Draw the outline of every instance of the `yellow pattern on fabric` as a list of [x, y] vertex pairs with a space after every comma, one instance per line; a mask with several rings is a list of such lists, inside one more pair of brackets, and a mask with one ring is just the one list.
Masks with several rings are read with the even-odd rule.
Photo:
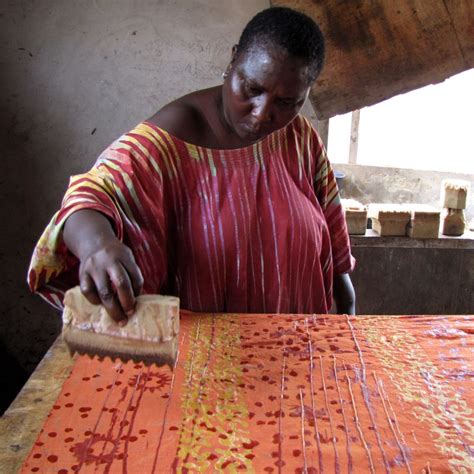
[[157, 172], [160, 177], [162, 177], [162, 172], [156, 161], [147, 150], [144, 158], [127, 142], [131, 141], [128, 135], [123, 138], [127, 141], [123, 141], [118, 146], [129, 153], [129, 154], [139, 162], [143, 162], [144, 160], [151, 165], [153, 169]]
[[[87, 178], [87, 181], [83, 181], [72, 185], [68, 188], [65, 198], [65, 202], [69, 203], [69, 196], [72, 195], [82, 187], [94, 189], [100, 192], [106, 193], [115, 207], [117, 213], [121, 208], [130, 220], [134, 221], [134, 217], [126, 199], [119, 187], [115, 185], [113, 179], [107, 170], [101, 164], [101, 168], [94, 168], [87, 173], [83, 175], [76, 176], [71, 179], [71, 183], [80, 179]], [[135, 203], [139, 209], [143, 208], [136, 194], [130, 179], [126, 173], [125, 174], [119, 166], [116, 171], [120, 171]], [[110, 162], [106, 166], [115, 167]]]
[[326, 206], [327, 206], [335, 200], [338, 196], [339, 195], [337, 187], [334, 187], [329, 193], [327, 196], [326, 202]]
[[69, 196], [77, 192], [81, 192], [80, 189], [82, 187], [93, 189], [100, 192], [104, 191], [102, 184], [104, 180], [103, 174], [93, 170], [85, 174], [75, 176], [71, 177], [70, 184], [65, 194], [65, 200], [67, 200]]
[[[246, 456], [252, 453], [252, 449], [243, 448], [242, 443], [249, 443], [248, 432], [249, 424], [248, 420], [249, 415], [246, 402], [241, 391], [238, 387], [243, 381], [243, 375], [240, 363], [236, 363], [240, 358], [240, 345], [239, 316], [223, 315], [216, 318], [216, 323], [218, 336], [216, 343], [215, 379], [213, 385], [220, 396], [216, 405], [216, 411], [221, 421], [217, 431], [226, 434], [229, 438], [220, 440], [220, 446], [215, 450], [224, 460], [234, 462], [226, 469], [233, 473], [238, 465], [245, 465], [245, 472], [253, 472], [252, 463]], [[237, 449], [234, 453], [231, 449]], [[228, 434], [231, 429], [232, 435]]]
[[216, 173], [216, 168], [211, 151], [209, 150], [207, 150], [207, 157], [211, 174], [214, 178], [216, 176], [217, 172]]
[[[165, 164], [170, 167], [170, 176], [174, 177], [178, 176], [178, 170], [176, 165], [180, 160], [180, 156], [177, 152], [171, 139], [168, 145], [158, 133], [146, 124], [139, 128], [143, 128], [141, 134], [151, 142], [157, 149], [159, 153], [163, 158], [166, 162]], [[175, 152], [171, 157], [171, 151]]]
[[[61, 220], [57, 221], [60, 211], [56, 212], [45, 229], [36, 246], [32, 258], [32, 262], [37, 262], [36, 265], [40, 265], [44, 274], [45, 282], [55, 277], [66, 269], [66, 260], [62, 254], [58, 252], [59, 248], [63, 245], [63, 236], [62, 238], [63, 225], [67, 218], [73, 213], [83, 208], [85, 203], [95, 203], [96, 201], [83, 196], [75, 196], [76, 191], [85, 195], [94, 196], [87, 189], [105, 192], [109, 195], [111, 200], [117, 209], [117, 203], [114, 197], [115, 195], [110, 188], [110, 181], [104, 176], [104, 172], [94, 169], [86, 174], [73, 176], [70, 180], [70, 184], [62, 202], [68, 206], [68, 212], [63, 214]], [[127, 202], [124, 199], [124, 208]], [[37, 286], [32, 289], [37, 290]], [[131, 213], [127, 206], [127, 210]]]
[[[315, 176], [313, 182], [315, 193], [318, 198], [320, 197], [320, 191], [327, 188], [328, 182], [328, 162], [324, 153], [321, 153], [316, 163], [316, 167]], [[319, 198], [320, 204], [323, 211], [326, 209], [327, 202], [326, 198], [323, 203]]]
[[[359, 318], [355, 319], [356, 326], [361, 328], [371, 347], [371, 351], [383, 365], [390, 380], [397, 387], [399, 395], [412, 406], [415, 417], [429, 425], [433, 441], [443, 454], [449, 457], [449, 463], [453, 470], [460, 472], [471, 472], [474, 467], [474, 459], [456, 443], [448, 427], [466, 425], [466, 430], [471, 436], [471, 441], [474, 441], [474, 425], [468, 420], [472, 419], [473, 412], [459, 394], [446, 383], [441, 383], [440, 380], [446, 380], [432, 362], [426, 358], [426, 354], [418, 348], [416, 338], [400, 326], [399, 322], [396, 318], [384, 317], [383, 331], [379, 330], [374, 318]], [[386, 337], [388, 328], [391, 338]]]
[[[149, 132], [144, 128], [147, 126], [142, 126], [137, 128], [138, 133], [148, 140], [147, 141], [155, 146], [163, 161], [168, 172], [168, 176], [172, 179], [177, 176], [177, 172], [173, 162], [170, 159], [169, 154], [167, 151], [167, 145], [163, 142], [161, 138], [157, 139], [157, 133], [149, 133], [153, 131], [148, 126]], [[135, 138], [131, 137], [130, 141], [135, 144], [139, 143]], [[149, 154], [149, 159], [154, 161], [153, 155]], [[148, 149], [146, 153], [150, 153]]]
[[186, 144], [187, 151], [190, 157], [195, 160], [200, 161], [201, 159], [201, 157], [199, 153], [198, 147], [195, 145], [190, 144]]
[[300, 182], [302, 179], [304, 166], [303, 159], [304, 140], [306, 139], [305, 129], [302, 123], [302, 125], [300, 137], [300, 141], [298, 144], [298, 140], [295, 140], [295, 144], [296, 148], [298, 163], [299, 177], [298, 175]]
[[259, 168], [265, 169], [264, 158], [262, 147], [262, 143], [261, 142], [257, 142], [252, 146], [253, 154], [254, 157], [256, 162], [261, 167]]
[[[129, 174], [120, 166], [118, 166], [111, 162], [107, 162], [107, 166], [112, 169], [120, 173], [132, 198], [135, 205], [140, 211], [142, 213], [144, 212], [142, 204], [136, 192], [133, 181]], [[134, 216], [122, 191], [115, 183], [111, 176], [104, 179], [104, 182], [108, 184], [108, 189], [107, 191], [110, 197], [117, 195], [120, 205], [116, 208], [121, 209], [122, 208], [126, 210], [126, 214], [131, 220], [135, 220]]]
[[[244, 466], [246, 472], [253, 472], [252, 462], [244, 456], [252, 453], [251, 449], [243, 448], [242, 444], [250, 441], [248, 437], [248, 410], [238, 385], [242, 383], [243, 375], [239, 364], [234, 361], [239, 360], [240, 344], [240, 336], [238, 318], [233, 318], [229, 315], [202, 315], [193, 327], [191, 355], [186, 361], [185, 372], [186, 389], [183, 394], [183, 423], [177, 455], [179, 462], [177, 472], [188, 469], [194, 472], [207, 472], [211, 465], [209, 457], [212, 453], [220, 458], [216, 461], [220, 467], [224, 462], [226, 472], [237, 472], [239, 466]], [[215, 403], [208, 398], [213, 394], [218, 394]], [[217, 433], [219, 446], [213, 445]]]
[[[41, 267], [45, 274], [48, 280], [66, 269], [66, 262], [61, 258], [57, 258], [57, 250], [62, 240], [62, 226], [56, 225], [55, 224], [59, 211], [54, 214], [54, 215], [41, 236], [35, 249], [32, 260], [41, 262]], [[37, 290], [36, 286], [33, 290]]]

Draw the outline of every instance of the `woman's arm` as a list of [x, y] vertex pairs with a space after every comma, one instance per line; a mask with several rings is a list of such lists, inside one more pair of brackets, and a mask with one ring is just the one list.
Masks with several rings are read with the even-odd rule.
[[107, 217], [99, 212], [92, 210], [80, 210], [71, 215], [66, 221], [63, 233], [64, 241], [69, 250], [80, 260], [79, 278], [81, 291], [92, 304], [102, 304], [113, 319], [120, 324], [126, 324], [127, 317], [134, 313], [135, 297], [139, 295], [143, 284], [143, 277], [131, 250], [116, 237], [111, 224]]
[[345, 273], [338, 275], [334, 275], [333, 282], [333, 293], [337, 311], [338, 314], [344, 314], [355, 315], [355, 306], [356, 300], [355, 291], [350, 278], [349, 274]]

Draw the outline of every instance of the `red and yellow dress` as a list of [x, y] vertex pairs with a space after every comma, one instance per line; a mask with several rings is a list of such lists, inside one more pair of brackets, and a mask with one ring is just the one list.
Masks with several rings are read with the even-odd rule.
[[254, 145], [237, 149], [211, 149], [187, 143], [146, 121], [117, 140], [105, 150], [88, 173], [72, 177], [60, 210], [54, 215], [35, 248], [28, 276], [29, 287], [60, 309], [64, 291], [78, 282], [79, 261], [67, 250], [62, 237], [63, 224], [71, 214], [81, 209], [94, 209], [106, 215], [113, 223], [116, 234], [132, 251], [144, 277], [143, 292], [175, 295], [180, 298], [182, 307], [196, 312], [327, 313], [331, 307], [333, 275], [351, 271], [354, 265], [346, 226], [335, 179], [319, 137], [307, 120], [300, 115], [286, 127], [273, 133]]

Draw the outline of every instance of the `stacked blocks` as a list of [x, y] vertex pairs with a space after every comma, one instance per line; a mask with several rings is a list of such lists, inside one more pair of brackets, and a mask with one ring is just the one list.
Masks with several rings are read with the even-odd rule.
[[443, 181], [441, 187], [441, 203], [443, 208], [442, 219], [442, 234], [450, 236], [459, 236], [464, 233], [466, 224], [464, 213], [466, 207], [468, 192], [470, 187], [469, 182], [461, 180], [448, 179]]

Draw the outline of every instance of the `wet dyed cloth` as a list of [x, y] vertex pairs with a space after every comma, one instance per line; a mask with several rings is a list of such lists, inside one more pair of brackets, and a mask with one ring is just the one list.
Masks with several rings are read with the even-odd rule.
[[114, 362], [78, 358], [21, 472], [84, 472], [136, 473], [241, 471], [258, 473], [375, 472], [474, 472], [474, 316], [396, 317], [352, 317], [340, 316], [183, 314], [179, 355], [175, 370]]
[[252, 146], [230, 150], [215, 150], [188, 144], [149, 123], [141, 124], [112, 144], [100, 157], [90, 172], [72, 178], [60, 210], [54, 217], [35, 248], [28, 277], [31, 289], [39, 293], [55, 306], [61, 307], [64, 290], [78, 284], [78, 260], [68, 252], [62, 239], [63, 223], [74, 211], [87, 208], [99, 211], [109, 217], [119, 238], [131, 248], [144, 276], [144, 292], [179, 296], [183, 308], [200, 312], [213, 311], [226, 312], [327, 313], [331, 305], [333, 273], [339, 274], [351, 271], [354, 265], [348, 235], [335, 179], [318, 135], [306, 119], [298, 116], [291, 124]]

